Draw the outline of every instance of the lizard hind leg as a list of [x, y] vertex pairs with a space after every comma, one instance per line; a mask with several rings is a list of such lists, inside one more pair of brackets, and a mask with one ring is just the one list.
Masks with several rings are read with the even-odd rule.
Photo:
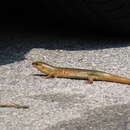
[[89, 84], [92, 84], [93, 82], [93, 78], [92, 77], [88, 77], [87, 81], [85, 81]]

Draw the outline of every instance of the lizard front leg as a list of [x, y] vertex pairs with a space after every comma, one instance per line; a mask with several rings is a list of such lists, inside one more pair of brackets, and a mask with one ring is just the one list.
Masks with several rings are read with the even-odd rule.
[[46, 79], [55, 77], [53, 72], [45, 76], [40, 76], [45, 79]]

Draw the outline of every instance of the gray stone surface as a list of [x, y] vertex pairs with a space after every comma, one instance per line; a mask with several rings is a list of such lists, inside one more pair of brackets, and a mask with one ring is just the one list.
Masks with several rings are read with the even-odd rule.
[[96, 81], [92, 84], [86, 84], [85, 80], [59, 79], [60, 78], [43, 79], [32, 74], [39, 74], [41, 73], [31, 66], [32, 61], [44, 61], [53, 65], [57, 66], [81, 68], [102, 70], [108, 72], [126, 77], [130, 77], [130, 47], [128, 41], [116, 39], [111, 40], [107, 38], [102, 39], [98, 38], [89, 37], [83, 40], [81, 40], [74, 38], [63, 38], [44, 36], [38, 36], [30, 34], [19, 35], [14, 34], [12, 35], [7, 35], [1, 36], [0, 44], [0, 103], [15, 103], [29, 105], [29, 109], [0, 108], [0, 129], [3, 130], [130, 130], [130, 85], [125, 85], [117, 83], [113, 83], [100, 81]]

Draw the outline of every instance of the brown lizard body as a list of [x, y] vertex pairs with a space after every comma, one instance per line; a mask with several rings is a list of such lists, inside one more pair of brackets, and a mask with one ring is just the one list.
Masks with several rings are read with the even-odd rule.
[[85, 79], [89, 81], [89, 83], [93, 83], [93, 80], [105, 81], [114, 82], [126, 84], [130, 84], [130, 79], [122, 77], [115, 75], [100, 71], [95, 70], [79, 69], [73, 68], [69, 68], [55, 67], [46, 63], [42, 62], [33, 62], [32, 65], [36, 68], [43, 73], [47, 74], [47, 77], [46, 78], [52, 77], [61, 78], [68, 78], [81, 79]]

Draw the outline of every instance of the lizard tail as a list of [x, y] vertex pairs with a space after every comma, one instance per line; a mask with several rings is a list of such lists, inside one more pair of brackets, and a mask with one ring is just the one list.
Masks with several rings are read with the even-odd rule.
[[130, 79], [119, 76], [114, 75], [110, 74], [105, 74], [102, 76], [100, 76], [98, 80], [102, 80], [110, 82], [113, 82], [125, 84], [130, 84]]

